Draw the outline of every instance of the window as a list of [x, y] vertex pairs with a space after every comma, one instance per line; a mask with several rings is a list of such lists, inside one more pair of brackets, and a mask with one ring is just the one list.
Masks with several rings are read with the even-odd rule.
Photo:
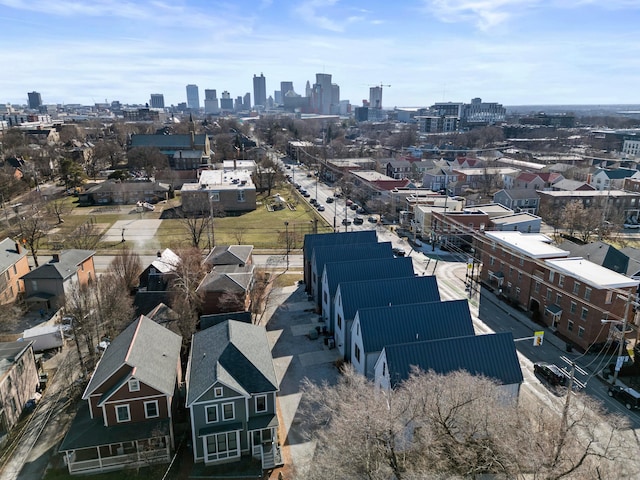
[[522, 272], [518, 272], [518, 281], [521, 281], [522, 276]]
[[355, 350], [354, 355], [357, 361], [360, 362], [361, 351], [360, 350], [359, 345], [355, 345]]
[[216, 191], [214, 192], [210, 192], [209, 195], [209, 200], [212, 202], [219, 202], [220, 200], [220, 192]]
[[585, 332], [585, 331], [584, 327], [579, 327], [578, 331], [578, 335], [579, 337], [583, 337]]
[[154, 418], [159, 416], [158, 403], [157, 399], [153, 401], [150, 401], [144, 402], [145, 416], [145, 418]]
[[227, 403], [222, 405], [222, 414], [223, 420], [233, 420], [235, 417], [235, 411], [234, 404], [232, 403]]
[[573, 294], [579, 294], [580, 287], [580, 283], [578, 282], [574, 282], [573, 290]]
[[513, 273], [513, 267], [509, 267], [509, 277], [511, 277]]
[[581, 318], [582, 320], [586, 320], [588, 315], [588, 309], [584, 307], [583, 306], [581, 313]]
[[327, 303], [328, 301], [327, 292], [325, 291], [324, 290], [323, 295], [324, 303]]
[[556, 304], [559, 305], [561, 304], [562, 300], [562, 295], [558, 293], [556, 295]]
[[245, 191], [243, 190], [238, 190], [237, 195], [237, 201], [240, 202], [245, 202]]
[[13, 266], [13, 274], [16, 275], [17, 275], [17, 268], [15, 264]]
[[585, 300], [589, 301], [591, 295], [592, 289], [588, 287], [585, 287], [585, 292], [584, 296]]
[[492, 267], [495, 263], [495, 259], [494, 257], [490, 257], [490, 264]]
[[568, 322], [567, 329], [569, 331], [573, 331], [574, 324], [573, 321], [569, 320]]
[[133, 378], [129, 380], [128, 383], [129, 392], [135, 392], [140, 390], [140, 385], [138, 380]]
[[214, 390], [214, 396], [215, 398], [219, 398], [223, 396], [223, 387], [215, 387]]
[[549, 302], [550, 302], [551, 298], [551, 290], [547, 288], [546, 293], [546, 301]]
[[519, 298], [520, 297], [521, 289], [518, 287], [516, 287], [515, 294], [516, 294], [516, 298]]
[[549, 271], [549, 280], [552, 284], [554, 280], [554, 278], [555, 272], [553, 271]]
[[536, 280], [534, 288], [535, 292], [535, 293], [539, 293], [540, 289], [540, 283], [541, 282], [537, 281]]
[[115, 407], [116, 413], [116, 419], [118, 423], [126, 422], [130, 421], [130, 414], [129, 405], [119, 405]]
[[572, 301], [571, 304], [570, 309], [570, 313], [574, 314], [575, 313], [577, 309], [577, 305], [576, 303]]
[[342, 327], [342, 320], [341, 315], [338, 314], [337, 317], [337, 325], [338, 329], [341, 329]]
[[255, 407], [256, 413], [265, 412], [267, 411], [267, 399], [266, 395], [259, 395], [261, 396], [256, 396], [255, 401]]
[[240, 452], [239, 451], [237, 439], [237, 432], [227, 432], [213, 435], [206, 437], [206, 455], [208, 460], [212, 460], [225, 458], [238, 457]]
[[558, 285], [561, 287], [565, 286], [564, 285], [565, 276], [561, 274], [559, 276]]
[[205, 411], [206, 417], [206, 422], [209, 423], [214, 423], [218, 421], [218, 414], [217, 405], [211, 405], [207, 406]]
[[519, 263], [520, 266], [524, 266], [524, 258], [520, 258]]
[[605, 301], [606, 304], [610, 304], [612, 303], [613, 293], [612, 291], [607, 291]]
[[383, 362], [382, 375], [385, 376], [386, 374], [386, 362]]

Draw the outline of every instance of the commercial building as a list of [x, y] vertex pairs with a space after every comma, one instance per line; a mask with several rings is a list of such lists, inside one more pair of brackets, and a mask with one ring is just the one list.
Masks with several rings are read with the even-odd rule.
[[165, 107], [164, 98], [163, 94], [151, 94], [149, 104], [151, 108], [155, 108], [164, 109]]
[[198, 85], [190, 84], [186, 86], [187, 102], [188, 109], [197, 110], [200, 108], [199, 97], [199, 92]]
[[30, 109], [37, 110], [42, 106], [42, 101], [41, 94], [38, 92], [34, 91], [28, 93], [28, 104]]
[[266, 80], [262, 72], [259, 77], [254, 74], [253, 80], [254, 102], [254, 107], [263, 106], [261, 107], [266, 107], [267, 103], [266, 90]]

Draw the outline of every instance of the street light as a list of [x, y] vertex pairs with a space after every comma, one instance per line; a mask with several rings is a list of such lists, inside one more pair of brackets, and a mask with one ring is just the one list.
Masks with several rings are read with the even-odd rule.
[[289, 266], [289, 242], [288, 227], [289, 223], [290, 222], [286, 221], [284, 222], [286, 233], [285, 232], [286, 240], [286, 270], [288, 270]]

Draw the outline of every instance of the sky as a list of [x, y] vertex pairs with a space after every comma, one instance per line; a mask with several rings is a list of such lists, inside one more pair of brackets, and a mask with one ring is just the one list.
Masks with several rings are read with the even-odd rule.
[[27, 92], [39, 91], [44, 103], [87, 104], [116, 100], [130, 104], [148, 103], [151, 93], [163, 93], [166, 106], [186, 101], [186, 84], [198, 84], [202, 105], [205, 88], [229, 92], [232, 98], [253, 92], [252, 75], [265, 75], [268, 96], [280, 88], [280, 81], [293, 81], [295, 91], [304, 95], [306, 81], [315, 82], [315, 73], [329, 73], [340, 88], [340, 96], [357, 106], [369, 96], [369, 86], [383, 84], [383, 108], [425, 106], [441, 101], [468, 102], [475, 97], [508, 105], [640, 104], [640, 42], [637, 35], [640, 18], [640, 0], [226, 0], [0, 0], [1, 48], [0, 103], [27, 104]]

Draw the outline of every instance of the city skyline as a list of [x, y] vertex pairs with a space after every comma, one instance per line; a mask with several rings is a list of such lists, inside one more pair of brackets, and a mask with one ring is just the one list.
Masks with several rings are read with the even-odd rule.
[[292, 81], [295, 92], [304, 95], [305, 85], [320, 73], [331, 74], [333, 82], [340, 86], [340, 97], [357, 106], [369, 97], [369, 87], [384, 83], [382, 107], [423, 106], [441, 101], [468, 102], [475, 97], [505, 105], [568, 104], [640, 104], [636, 94], [638, 46], [633, 34], [640, 3], [630, 0], [507, 0], [480, 2], [468, 0], [408, 0], [402, 3], [326, 0], [304, 0], [296, 3], [274, 0], [211, 3], [200, 0], [184, 0], [177, 5], [145, 0], [133, 3], [124, 0], [98, 1], [88, 4], [67, 0], [57, 2], [0, 0], [6, 45], [0, 57], [8, 73], [0, 79], [0, 103], [27, 104], [27, 91], [40, 91], [43, 103], [92, 103], [117, 100], [132, 104], [145, 104], [153, 91], [164, 95], [166, 106], [187, 102], [185, 84], [197, 84], [200, 90], [230, 91], [232, 99], [253, 91], [253, 74], [264, 73], [268, 98], [282, 83]]

